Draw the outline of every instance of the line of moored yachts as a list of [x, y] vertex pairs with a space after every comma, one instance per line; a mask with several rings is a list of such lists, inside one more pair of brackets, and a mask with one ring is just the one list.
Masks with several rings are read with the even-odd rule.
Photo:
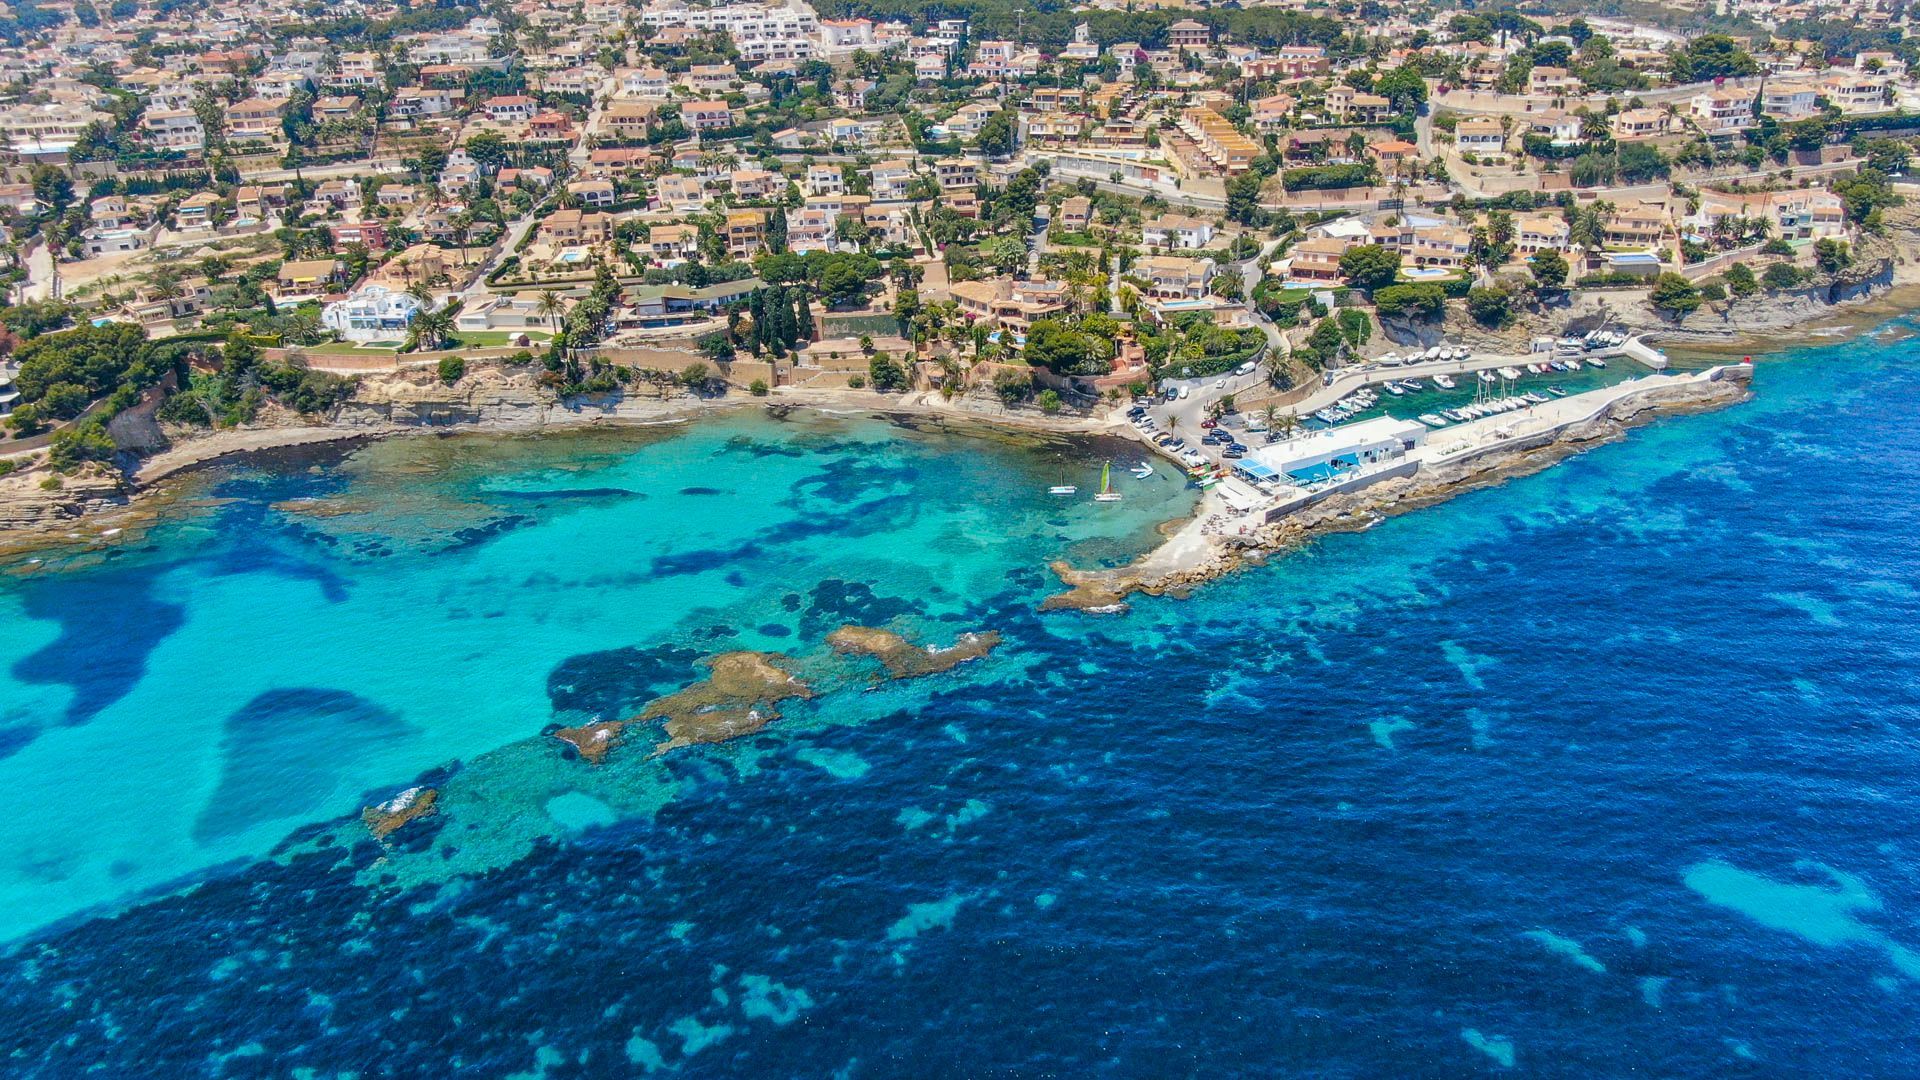
[[[1417, 418], [1432, 427], [1440, 427], [1449, 422], [1460, 422], [1551, 400], [1546, 394], [1529, 393], [1479, 401], [1469, 405], [1423, 414]], [[1527, 364], [1523, 368], [1509, 366], [1477, 372], [1477, 381], [1490, 387], [1513, 382], [1528, 374], [1580, 371], [1584, 365], [1606, 368], [1606, 360], [1596, 357], [1583, 360], [1568, 357]], [[1373, 387], [1365, 387], [1312, 414], [1315, 419], [1329, 425], [1341, 423], [1374, 407], [1381, 400]], [[1429, 389], [1427, 382], [1417, 378], [1387, 380], [1378, 387], [1395, 397]], [[1443, 391], [1457, 389], [1458, 383], [1453, 377], [1444, 374], [1431, 376], [1432, 388]], [[1551, 397], [1564, 397], [1567, 391], [1556, 386], [1547, 388]]]

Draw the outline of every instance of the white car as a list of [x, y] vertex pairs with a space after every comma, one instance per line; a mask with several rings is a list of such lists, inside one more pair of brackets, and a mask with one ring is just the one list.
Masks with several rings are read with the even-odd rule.
[[1190, 395], [1190, 387], [1183, 386], [1178, 389], [1178, 398], [1183, 399], [1187, 399]]
[[1243, 376], [1251, 374], [1256, 370], [1256, 365], [1251, 360], [1239, 366], [1236, 370], [1236, 374]]

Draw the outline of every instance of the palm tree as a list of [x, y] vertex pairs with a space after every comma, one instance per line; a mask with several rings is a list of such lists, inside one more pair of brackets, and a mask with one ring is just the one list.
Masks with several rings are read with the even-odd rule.
[[60, 252], [64, 239], [62, 226], [57, 220], [48, 224], [45, 230], [45, 241], [49, 257], [51, 272], [49, 299], [57, 300], [61, 298]]
[[439, 346], [453, 327], [451, 316], [445, 311], [421, 310], [415, 314], [411, 326], [411, 334], [417, 347], [423, 350], [429, 351]]
[[425, 279], [410, 283], [405, 290], [406, 294], [418, 301], [423, 311], [430, 310], [434, 307], [434, 299], [432, 287]]
[[565, 301], [557, 291], [549, 289], [541, 292], [536, 308], [537, 314], [549, 321], [554, 333], [558, 334], [561, 317], [566, 309]]

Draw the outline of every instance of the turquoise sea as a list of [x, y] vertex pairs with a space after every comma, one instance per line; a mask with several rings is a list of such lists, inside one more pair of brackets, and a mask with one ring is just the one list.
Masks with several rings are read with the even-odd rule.
[[[1168, 470], [1137, 482], [1127, 444], [933, 429], [866, 416], [738, 414], [716, 422], [522, 438], [418, 438], [233, 460], [182, 481], [158, 526], [101, 549], [47, 552], [0, 575], [0, 778], [15, 808], [0, 825], [0, 1049], [8, 1075], [870, 1075], [1913, 1075], [1920, 969], [1920, 850], [1910, 825], [1920, 784], [1920, 349], [1898, 324], [1861, 341], [1766, 358], [1748, 405], [1657, 424], [1537, 475], [1313, 545], [1179, 599], [1142, 599], [1120, 616], [1040, 611], [1053, 561], [1124, 563], [1193, 502]], [[638, 725], [596, 766], [544, 731], [627, 716], [706, 677], [705, 659], [742, 650], [772, 654], [814, 688], [751, 734], [654, 754], [658, 726]], [[881, 627], [930, 646], [996, 631], [996, 650], [950, 671], [904, 679], [825, 645], [845, 625]], [[414, 787], [434, 791], [433, 812], [376, 839], [360, 811]], [[1089, 501], [1109, 459], [1124, 502]]]

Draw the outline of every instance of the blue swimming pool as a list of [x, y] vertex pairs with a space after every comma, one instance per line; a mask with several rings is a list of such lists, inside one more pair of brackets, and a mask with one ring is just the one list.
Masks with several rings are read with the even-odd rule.
[[1354, 469], [1357, 465], [1352, 460], [1343, 458], [1296, 470], [1290, 470], [1286, 475], [1298, 484], [1307, 485], [1335, 478]]

